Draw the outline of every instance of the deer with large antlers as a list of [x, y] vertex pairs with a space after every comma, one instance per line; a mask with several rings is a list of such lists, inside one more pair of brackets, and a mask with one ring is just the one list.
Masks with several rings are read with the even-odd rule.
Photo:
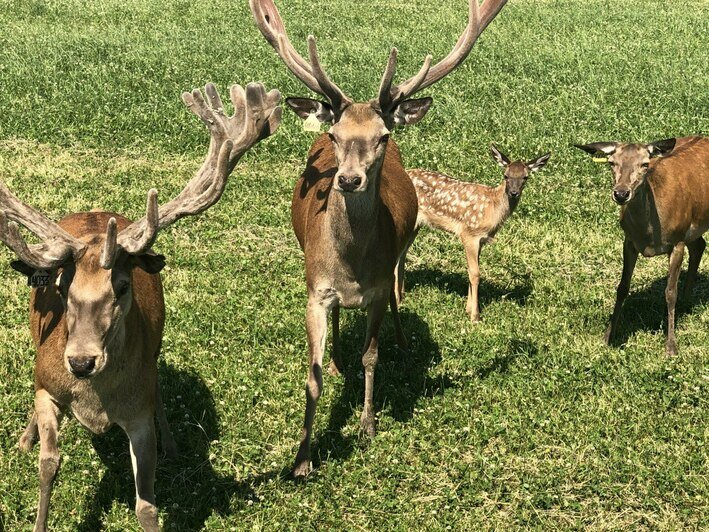
[[[183, 94], [184, 103], [205, 123], [212, 135], [208, 155], [198, 172], [177, 197], [159, 207], [155, 189], [148, 191], [146, 216], [134, 223], [117, 214], [95, 211], [72, 214], [55, 223], [18, 199], [0, 181], [0, 239], [20, 258], [11, 265], [39, 285], [32, 290], [30, 305], [30, 326], [37, 353], [35, 368], [35, 410], [20, 440], [20, 448], [29, 451], [38, 438], [40, 443], [40, 495], [35, 531], [45, 531], [52, 488], [60, 460], [56, 439], [62, 412], [69, 411], [94, 434], [103, 433], [116, 423], [128, 434], [136, 488], [136, 513], [142, 528], [149, 531], [159, 531], [154, 492], [156, 441], [154, 418], [157, 413], [165, 453], [174, 456], [176, 447], [167, 422], [157, 379], [157, 360], [162, 339], [165, 311], [160, 274], [165, 258], [151, 250], [159, 231], [186, 216], [199, 214], [217, 202], [236, 163], [248, 149], [277, 130], [281, 114], [279, 91], [266, 92], [261, 84], [249, 84], [245, 90], [235, 84], [230, 91], [235, 115], [227, 116], [214, 84], [206, 85], [207, 102], [199, 90]], [[18, 223], [40, 238], [41, 244], [28, 244], [21, 235]]]
[[684, 297], [690, 297], [706, 245], [703, 235], [709, 228], [709, 137], [672, 138], [647, 144], [608, 142], [599, 142], [575, 146], [592, 155], [600, 154], [606, 157], [614, 176], [613, 200], [621, 206], [620, 223], [624, 233], [622, 276], [617, 291], [615, 306], [605, 334], [605, 343], [610, 343], [616, 334], [621, 308], [629, 292], [631, 280], [639, 253], [644, 256], [669, 255], [669, 272], [665, 294], [668, 311], [666, 353], [674, 356], [677, 352], [675, 329], [675, 310], [678, 280], [686, 247], [689, 253], [688, 271], [684, 289]]
[[397, 300], [401, 301], [404, 294], [405, 261], [408, 250], [422, 225], [453, 233], [460, 238], [465, 249], [469, 276], [469, 285], [466, 311], [473, 322], [479, 321], [478, 288], [480, 279], [479, 258], [482, 246], [491, 241], [518, 205], [528, 177], [545, 166], [552, 154], [548, 153], [528, 161], [519, 160], [513, 161], [491, 144], [491, 155], [504, 172], [504, 180], [496, 187], [461, 181], [440, 173], [417, 169], [407, 171], [416, 189], [419, 206], [416, 228], [411, 240], [402, 253], [397, 266], [396, 279]]
[[329, 371], [338, 375], [342, 369], [339, 347], [339, 308], [368, 308], [367, 328], [362, 358], [365, 374], [364, 404], [361, 416], [361, 428], [369, 437], [375, 434], [373, 403], [374, 374], [378, 359], [378, 338], [380, 326], [388, 304], [392, 309], [398, 344], [403, 347], [405, 343], [399, 320], [394, 289], [394, 268], [415, 227], [417, 206], [415, 190], [404, 169], [398, 147], [389, 137], [394, 126], [414, 124], [423, 118], [432, 103], [432, 98], [409, 99], [416, 93], [434, 84], [462, 63], [480, 34], [502, 8], [507, 0], [488, 0], [479, 7], [477, 0], [469, 0], [469, 22], [450, 54], [436, 65], [431, 66], [431, 57], [427, 56], [421, 69], [415, 76], [400, 84], [393, 84], [398, 52], [392, 48], [376, 99], [356, 104], [328, 76], [322, 66], [313, 36], [308, 37], [309, 61], [303, 58], [290, 43], [282, 20], [273, 0], [250, 0], [251, 9], [260, 31], [291, 72], [312, 91], [324, 97], [326, 101], [291, 97], [285, 101], [300, 117], [332, 125], [329, 131], [317, 138], [310, 150], [306, 168], [296, 185], [292, 201], [292, 225], [304, 254], [308, 296], [306, 323], [309, 352], [309, 373], [306, 383], [306, 410], [301, 440], [293, 471], [294, 477], [303, 477], [310, 472], [310, 443], [316, 404], [322, 392], [322, 364], [326, 339], [328, 314], [332, 312], [333, 348]]

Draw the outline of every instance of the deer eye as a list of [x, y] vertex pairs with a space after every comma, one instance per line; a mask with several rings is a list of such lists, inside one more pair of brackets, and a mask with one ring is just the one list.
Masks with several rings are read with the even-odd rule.
[[117, 299], [118, 299], [126, 295], [130, 287], [130, 283], [128, 281], [124, 280], [118, 283], [115, 289], [115, 294]]
[[328, 135], [330, 139], [333, 144], [337, 144], [337, 141], [334, 135], [333, 134], [328, 132]]
[[647, 162], [644, 163], [642, 163], [641, 166], [644, 170], [645, 169], [649, 168], [649, 163]]
[[389, 134], [385, 134], [379, 139], [378, 144], [380, 145], [384, 144], [388, 141], [390, 136]]

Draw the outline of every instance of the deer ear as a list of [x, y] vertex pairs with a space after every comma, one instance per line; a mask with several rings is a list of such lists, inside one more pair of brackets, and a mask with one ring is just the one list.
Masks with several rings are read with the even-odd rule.
[[532, 160], [531, 160], [526, 164], [530, 172], [536, 172], [545, 166], [551, 157], [551, 153], [547, 153], [537, 158]]
[[674, 148], [676, 143], [676, 138], [671, 138], [653, 142], [647, 145], [647, 147], [651, 157], [660, 157], [668, 155]]
[[574, 144], [574, 147], [578, 148], [592, 155], [599, 153], [603, 153], [606, 155], [612, 155], [616, 151], [617, 147], [617, 143], [613, 142], [598, 142], [582, 145], [578, 144]]
[[396, 107], [392, 113], [393, 120], [395, 125], [410, 125], [415, 124], [421, 120], [427, 113], [433, 101], [429, 96], [425, 98], [405, 100]]
[[165, 256], [150, 252], [142, 255], [133, 256], [133, 265], [141, 269], [150, 274], [157, 274], [165, 267]]
[[510, 164], [509, 158], [505, 155], [492, 143], [490, 146], [490, 154], [500, 167], [505, 168]]
[[29, 278], [35, 273], [36, 269], [33, 267], [21, 261], [17, 260], [10, 263], [11, 267], [16, 271], [24, 275]]
[[307, 119], [314, 114], [320, 123], [325, 123], [332, 124], [336, 118], [332, 108], [328, 103], [321, 101], [308, 98], [287, 98], [286, 103], [300, 118]]

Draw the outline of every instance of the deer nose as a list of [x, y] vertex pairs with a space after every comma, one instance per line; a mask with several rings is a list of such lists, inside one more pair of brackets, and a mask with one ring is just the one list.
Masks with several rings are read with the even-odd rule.
[[357, 189], [361, 185], [362, 181], [361, 177], [358, 175], [346, 175], [342, 174], [338, 176], [338, 184], [340, 189], [347, 192], [351, 192]]
[[87, 378], [95, 368], [95, 357], [85, 356], [78, 356], [76, 357], [70, 357], [68, 360], [72, 374], [79, 378]]
[[613, 193], [613, 198], [615, 202], [621, 205], [622, 205], [626, 203], [629, 199], [630, 195], [630, 191], [628, 190], [614, 190]]

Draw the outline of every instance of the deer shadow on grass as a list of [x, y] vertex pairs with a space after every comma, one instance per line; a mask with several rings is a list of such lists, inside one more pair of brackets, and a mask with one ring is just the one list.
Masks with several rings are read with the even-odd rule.
[[[665, 290], [667, 283], [667, 277], [663, 276], [655, 280], [648, 286], [636, 291], [632, 288], [622, 307], [615, 336], [609, 344], [614, 347], [619, 347], [624, 345], [632, 335], [639, 331], [653, 331], [662, 330], [666, 335], [667, 331], [667, 309], [665, 295]], [[678, 294], [675, 312], [676, 327], [681, 325], [681, 318], [685, 315], [689, 314], [697, 307], [709, 303], [709, 275], [700, 271], [696, 278], [692, 294], [688, 297], [684, 297], [684, 288], [686, 280], [686, 270], [680, 274], [678, 286]], [[612, 305], [608, 310], [606, 325], [609, 321], [612, 310]], [[604, 332], [600, 330], [599, 335]]]
[[[445, 292], [467, 298], [469, 285], [468, 274], [444, 272], [437, 269], [421, 268], [405, 272], [405, 286], [407, 291], [411, 288], [421, 285], [433, 286]], [[490, 303], [502, 299], [510, 300], [520, 306], [524, 306], [533, 290], [531, 274], [525, 273], [515, 276], [515, 284], [511, 286], [503, 286], [481, 276], [479, 287], [479, 305], [481, 310]]]
[[[232, 478], [221, 476], [212, 469], [209, 458], [210, 442], [219, 438], [219, 423], [212, 395], [203, 380], [195, 373], [174, 369], [161, 362], [159, 376], [168, 419], [178, 447], [178, 458], [173, 461], [167, 460], [161, 451], [158, 430], [158, 458], [155, 489], [158, 510], [164, 517], [163, 530], [200, 530], [211, 514], [227, 515], [231, 513], [231, 501], [234, 496], [244, 499], [253, 496], [253, 486], [268, 479], [237, 482]], [[86, 532], [103, 529], [101, 520], [116, 500], [133, 510], [135, 503], [135, 490], [127, 437], [120, 428], [115, 427], [107, 434], [93, 437], [92, 442], [106, 469], [95, 491], [89, 495], [84, 507], [90, 510], [77, 530]]]
[[[428, 371], [441, 360], [439, 345], [431, 338], [428, 325], [417, 315], [405, 309], [400, 309], [402, 327], [409, 343], [408, 351], [403, 351], [396, 346], [393, 323], [388, 312], [380, 330], [379, 359], [375, 373], [374, 406], [376, 415], [388, 416], [401, 423], [411, 419], [418, 400], [422, 397], [431, 397], [443, 394], [445, 390], [457, 386], [446, 376], [431, 376]], [[312, 457], [314, 468], [329, 460], [347, 459], [360, 444], [366, 444], [368, 438], [359, 435], [359, 415], [363, 406], [364, 380], [361, 359], [366, 327], [366, 314], [362, 312], [351, 313], [341, 333], [341, 349], [344, 368], [342, 388], [333, 403], [326, 428], [319, 431], [314, 439]], [[327, 413], [320, 402], [319, 414], [316, 418], [316, 425]], [[336, 378], [325, 374], [325, 387]]]

